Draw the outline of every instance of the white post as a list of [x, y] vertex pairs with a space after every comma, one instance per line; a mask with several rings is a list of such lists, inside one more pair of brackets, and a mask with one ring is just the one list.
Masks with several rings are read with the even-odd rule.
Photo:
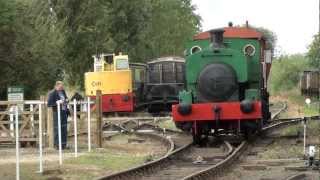
[[20, 178], [20, 166], [19, 162], [20, 164], [19, 149], [19, 125], [18, 104], [15, 109], [15, 133], [16, 139], [15, 137], [16, 141], [16, 180], [19, 180]]
[[11, 131], [10, 136], [12, 137], [16, 136], [14, 134], [14, 125], [15, 121], [14, 123], [14, 117], [15, 111], [13, 107], [10, 107], [10, 111], [9, 109], [10, 113], [10, 116], [9, 114], [10, 118], [10, 133]]
[[304, 121], [304, 126], [303, 124], [304, 128], [304, 138], [303, 143], [304, 145], [303, 150], [303, 154], [306, 155], [306, 121]]
[[30, 108], [31, 118], [30, 117], [31, 121], [31, 127], [32, 135], [33, 137], [35, 132], [34, 131], [34, 116], [33, 111], [34, 113], [34, 108], [33, 104], [30, 104]]
[[73, 101], [73, 107], [74, 115], [73, 113], [74, 123], [74, 143], [75, 153], [75, 157], [79, 156], [77, 155], [78, 151], [77, 144], [77, 103], [75, 98]]
[[61, 102], [57, 101], [57, 108], [58, 124], [58, 133], [59, 149], [59, 165], [62, 165], [62, 144], [61, 140], [62, 142], [61, 135], [61, 110], [60, 103]]
[[38, 123], [39, 127], [39, 172], [42, 173], [43, 171], [43, 159], [42, 154], [43, 156], [42, 147], [42, 109], [41, 105], [43, 104], [39, 103], [39, 125]]
[[90, 105], [91, 107], [90, 101], [90, 97], [88, 97], [87, 100], [87, 120], [88, 126], [87, 124], [88, 128], [88, 152], [91, 152], [91, 112]]

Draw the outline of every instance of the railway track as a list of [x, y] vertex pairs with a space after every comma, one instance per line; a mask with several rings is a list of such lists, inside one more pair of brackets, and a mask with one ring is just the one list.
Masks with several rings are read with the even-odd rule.
[[[213, 179], [218, 177], [234, 164], [237, 159], [249, 148], [249, 144], [246, 140], [232, 145], [228, 142], [224, 141], [217, 144], [206, 147], [199, 148], [192, 145], [191, 138], [185, 134], [175, 131], [167, 130], [167, 137], [173, 140], [175, 147], [173, 151], [158, 159], [140, 166], [120, 172], [102, 177], [98, 180], [109, 180], [132, 179], [140, 179], [144, 180], [149, 179], [161, 179], [165, 180], [176, 179], [190, 180], [197, 179]], [[277, 128], [299, 122], [302, 120], [298, 119], [296, 120], [289, 120], [276, 123], [264, 128], [260, 133], [266, 133]], [[285, 109], [282, 107], [281, 110], [276, 111], [273, 119]], [[162, 128], [154, 127], [155, 131], [161, 132]], [[133, 128], [131, 129], [140, 130], [137, 128]]]
[[[235, 164], [236, 164], [236, 160], [245, 152], [249, 149], [250, 149], [252, 144], [247, 141], [242, 141], [242, 143], [234, 150], [232, 154], [222, 161], [216, 165], [215, 165], [204, 170], [188, 176], [182, 179], [186, 180], [215, 179], [216, 179], [221, 176], [224, 172]], [[280, 128], [301, 122], [302, 118], [298, 120], [291, 120], [280, 122], [279, 123], [268, 126], [262, 129], [261, 134], [265, 134]]]
[[[182, 132], [178, 131], [170, 130], [166, 130], [166, 132], [163, 132], [163, 129], [153, 125], [146, 123], [147, 124], [142, 124], [136, 127], [130, 127], [131, 129], [127, 131], [135, 130], [134, 133], [143, 134], [146, 136], [157, 136], [168, 139], [173, 142], [171, 149], [167, 154], [160, 158], [144, 164], [130, 169], [109, 175], [98, 178], [102, 180], [115, 179], [140, 179], [143, 175], [152, 173], [159, 170], [163, 168], [169, 164], [171, 159], [178, 155], [183, 153], [189, 149], [192, 145], [192, 137]], [[142, 133], [138, 130], [146, 130], [146, 126], [149, 127], [149, 133]]]
[[285, 102], [279, 102], [275, 104], [274, 103], [271, 107], [270, 105], [271, 118], [272, 120], [276, 120], [280, 114], [282, 112], [287, 109], [287, 103]]
[[160, 171], [150, 174], [144, 175], [138, 179], [145, 180], [169, 180], [184, 179], [187, 174], [195, 174], [203, 170], [215, 165], [230, 155], [234, 150], [232, 145], [225, 141], [212, 146], [199, 148], [200, 147], [191, 146], [186, 150], [178, 155], [170, 158], [168, 165]]
[[[300, 174], [299, 171], [310, 170], [311, 168], [305, 167], [305, 160], [302, 159], [302, 144], [301, 139], [295, 139], [299, 136], [294, 135], [290, 136], [283, 135], [282, 132], [283, 128], [301, 123], [304, 120], [300, 118], [294, 118], [296, 119], [284, 120], [264, 128], [261, 135], [254, 140], [254, 142], [248, 144], [247, 150], [243, 154], [241, 160], [233, 169], [219, 178], [220, 180], [239, 179], [245, 179], [248, 177], [253, 180], [261, 180], [265, 179], [272, 180], [288, 180], [292, 178], [296, 180], [305, 179], [310, 179], [314, 173], [310, 172]], [[305, 177], [307, 178], [300, 178]]]
[[313, 173], [314, 174], [310, 173], [298, 173], [298, 174], [291, 176], [285, 179], [286, 180], [314, 180], [319, 179], [319, 174]]

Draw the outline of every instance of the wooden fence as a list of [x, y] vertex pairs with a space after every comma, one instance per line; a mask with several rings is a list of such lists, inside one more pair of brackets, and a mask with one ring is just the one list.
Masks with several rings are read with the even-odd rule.
[[[19, 126], [20, 141], [22, 145], [28, 142], [33, 144], [37, 142], [39, 125], [39, 104], [45, 104], [43, 97], [42, 100], [32, 101], [15, 101], [17, 102], [9, 101], [0, 101], [0, 143], [9, 143], [15, 141], [14, 128], [14, 120], [13, 115], [16, 107], [18, 107], [19, 115], [20, 115]], [[44, 105], [41, 105], [42, 113], [46, 113], [46, 109]]]
[[[52, 108], [48, 108], [46, 104], [46, 97], [41, 97], [40, 100], [24, 101], [19, 101], [15, 102], [9, 101], [0, 101], [0, 145], [4, 143], [15, 143], [14, 126], [14, 117], [13, 117], [15, 106], [19, 107], [19, 125], [20, 143], [23, 145], [27, 143], [34, 145], [38, 142], [39, 137], [39, 122], [39, 104], [41, 104], [42, 112], [42, 130], [45, 137], [44, 145], [50, 147], [54, 147], [54, 137]], [[101, 92], [98, 90], [96, 99], [94, 102], [90, 102], [90, 104], [94, 103], [95, 104], [91, 110], [92, 115], [90, 120], [93, 125], [91, 129], [95, 129], [93, 132], [95, 143], [98, 147], [102, 147], [102, 134], [101, 127], [102, 129]], [[87, 133], [87, 121], [88, 123], [86, 108], [87, 106], [86, 101], [77, 101], [77, 119], [78, 135]], [[74, 136], [73, 126], [74, 127], [72, 102], [69, 103], [71, 114], [71, 118], [68, 119], [68, 136], [70, 137]]]

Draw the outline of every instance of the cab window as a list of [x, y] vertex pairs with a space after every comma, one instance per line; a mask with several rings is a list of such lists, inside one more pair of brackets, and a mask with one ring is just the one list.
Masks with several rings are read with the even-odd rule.
[[117, 59], [116, 64], [116, 69], [119, 70], [124, 70], [129, 68], [129, 66], [128, 59]]

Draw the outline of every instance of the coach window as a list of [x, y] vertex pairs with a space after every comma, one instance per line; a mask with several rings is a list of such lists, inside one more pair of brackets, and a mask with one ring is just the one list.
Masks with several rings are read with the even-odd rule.
[[144, 82], [144, 69], [137, 69], [139, 68], [135, 69], [135, 74], [134, 72], [135, 76], [135, 81], [138, 82]]
[[162, 64], [150, 64], [149, 67], [149, 76], [148, 74], [150, 82], [151, 83], [160, 83], [161, 79], [160, 77], [161, 75], [161, 69], [160, 65]]

